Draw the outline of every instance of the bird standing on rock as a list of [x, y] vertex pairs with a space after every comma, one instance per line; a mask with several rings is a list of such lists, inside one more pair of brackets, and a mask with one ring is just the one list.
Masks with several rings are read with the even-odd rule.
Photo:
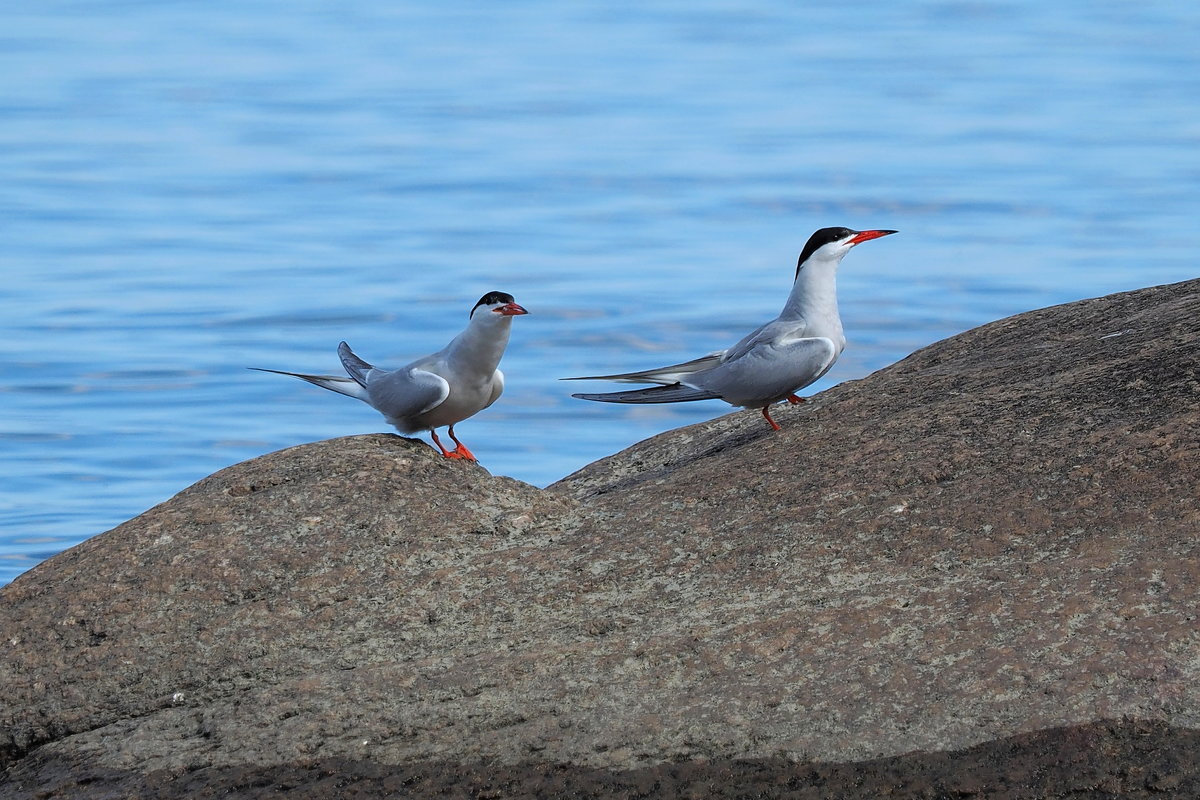
[[571, 396], [592, 401], [634, 404], [675, 403], [719, 398], [735, 406], [761, 409], [763, 416], [776, 432], [781, 429], [769, 414], [769, 405], [786, 400], [794, 404], [804, 401], [794, 393], [822, 377], [836, 361], [846, 344], [836, 298], [836, 272], [841, 261], [854, 245], [898, 232], [891, 230], [854, 231], [841, 226], [817, 230], [809, 239], [799, 257], [793, 288], [780, 315], [743, 338], [732, 347], [683, 363], [642, 371], [611, 375], [568, 378], [563, 380], [608, 380], [622, 382], [660, 384], [652, 388], [598, 394], [578, 393]]
[[[529, 313], [505, 292], [489, 292], [472, 309], [468, 326], [443, 349], [395, 370], [380, 369], [360, 359], [344, 341], [339, 344], [338, 353], [348, 377], [304, 374], [259, 368], [253, 369], [296, 377], [323, 388], [362, 400], [383, 414], [387, 421], [404, 434], [428, 430], [434, 443], [445, 457], [476, 461], [475, 455], [455, 437], [454, 425], [491, 406], [504, 390], [504, 377], [498, 367], [510, 337], [512, 317]], [[445, 426], [457, 447], [451, 452], [442, 445], [434, 429]]]

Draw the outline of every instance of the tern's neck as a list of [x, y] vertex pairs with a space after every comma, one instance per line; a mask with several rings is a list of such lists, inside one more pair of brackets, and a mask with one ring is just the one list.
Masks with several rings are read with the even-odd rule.
[[792, 290], [780, 316], [783, 320], [802, 318], [808, 322], [808, 335], [827, 336], [836, 340], [842, 339], [843, 335], [836, 294], [836, 274], [840, 259], [810, 259], [799, 271]]
[[487, 374], [488, 379], [498, 366], [508, 343], [511, 330], [512, 317], [502, 316], [482, 308], [475, 315], [486, 314], [499, 318], [472, 319], [468, 326], [455, 339], [449, 348], [449, 358], [465, 367]]

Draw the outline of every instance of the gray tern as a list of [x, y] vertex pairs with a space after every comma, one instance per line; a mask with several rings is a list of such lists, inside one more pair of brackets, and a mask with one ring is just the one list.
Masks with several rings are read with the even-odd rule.
[[761, 409], [762, 415], [776, 432], [781, 428], [770, 416], [769, 405], [786, 400], [794, 404], [804, 401], [795, 393], [817, 380], [835, 363], [846, 345], [836, 297], [836, 272], [841, 261], [854, 245], [897, 232], [890, 230], [855, 231], [842, 227], [818, 229], [809, 239], [799, 257], [793, 287], [781, 313], [731, 347], [683, 363], [630, 373], [569, 378], [563, 380], [606, 380], [619, 382], [659, 384], [650, 388], [598, 394], [578, 393], [572, 397], [601, 402], [636, 404], [670, 403], [720, 399], [735, 406]]
[[[339, 344], [338, 354], [348, 377], [306, 374], [258, 368], [251, 369], [296, 377], [323, 388], [361, 400], [379, 411], [401, 434], [429, 430], [433, 442], [445, 457], [476, 461], [475, 455], [455, 437], [454, 426], [493, 404], [504, 390], [504, 377], [498, 366], [509, 340], [513, 316], [529, 313], [510, 295], [502, 292], [489, 292], [472, 309], [467, 327], [444, 348], [395, 370], [378, 368], [359, 358], [344, 341]], [[445, 426], [457, 448], [448, 451], [441, 443], [434, 429]]]

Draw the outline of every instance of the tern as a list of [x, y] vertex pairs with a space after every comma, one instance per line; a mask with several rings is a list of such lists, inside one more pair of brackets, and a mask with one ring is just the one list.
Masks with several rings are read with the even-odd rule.
[[[454, 426], [493, 404], [504, 390], [504, 377], [498, 366], [510, 338], [512, 317], [529, 313], [510, 294], [494, 291], [483, 296], [472, 309], [467, 327], [442, 350], [418, 359], [399, 369], [389, 370], [376, 367], [359, 358], [343, 340], [338, 347], [338, 354], [348, 377], [306, 374], [259, 368], [251, 369], [296, 377], [320, 387], [361, 400], [380, 412], [391, 425], [404, 434], [427, 430], [444, 457], [477, 461], [476, 457], [455, 435]], [[457, 446], [452, 452], [443, 446], [434, 429], [448, 425], [449, 436]]]
[[717, 351], [693, 360], [659, 368], [621, 374], [570, 378], [563, 380], [607, 380], [620, 382], [660, 384], [651, 388], [598, 394], [578, 393], [571, 396], [582, 399], [610, 403], [651, 404], [720, 399], [735, 406], [760, 409], [764, 418], [776, 432], [781, 429], [769, 413], [769, 405], [786, 400], [792, 404], [804, 402], [796, 393], [824, 375], [837, 360], [846, 344], [836, 298], [836, 271], [842, 259], [855, 245], [898, 232], [891, 230], [854, 231], [843, 227], [830, 227], [814, 232], [799, 255], [793, 287], [779, 317], [755, 330], [729, 349]]

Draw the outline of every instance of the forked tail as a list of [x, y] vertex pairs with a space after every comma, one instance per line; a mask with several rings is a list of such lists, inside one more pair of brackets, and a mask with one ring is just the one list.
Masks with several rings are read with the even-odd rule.
[[720, 396], [709, 391], [693, 388], [677, 383], [669, 385], [634, 390], [606, 393], [576, 393], [571, 396], [580, 399], [602, 402], [634, 404], [652, 404], [686, 402], [720, 398]]
[[348, 396], [365, 401], [368, 397], [365, 388], [354, 380], [348, 377], [304, 374], [270, 369], [250, 367], [249, 369], [294, 377], [305, 381], [322, 388]]

